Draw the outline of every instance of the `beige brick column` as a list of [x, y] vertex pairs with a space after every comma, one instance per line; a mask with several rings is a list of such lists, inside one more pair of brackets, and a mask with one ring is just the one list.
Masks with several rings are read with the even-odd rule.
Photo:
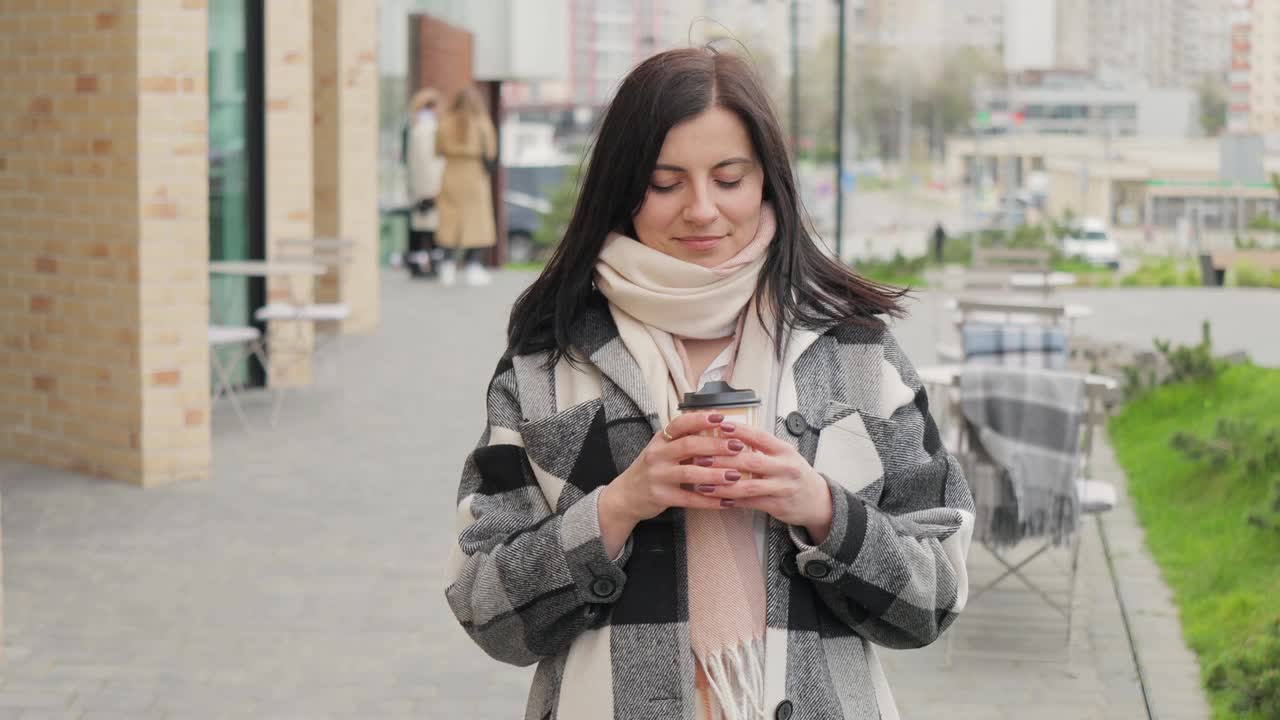
[[190, 0], [88, 0], [74, 3], [37, 0], [0, 0], [0, 456], [145, 485], [207, 476], [209, 467], [207, 304], [206, 14], [202, 2]]
[[[285, 238], [305, 238], [314, 236], [313, 185], [312, 18], [312, 0], [270, 0], [264, 3], [266, 96], [265, 141], [266, 237], [268, 259], [276, 254], [276, 241]], [[311, 383], [311, 355], [314, 329], [307, 323], [282, 321], [270, 323], [269, 340], [275, 347], [271, 357], [270, 382], [279, 385], [298, 385]], [[315, 280], [307, 275], [287, 278], [275, 277], [268, 280], [268, 301], [313, 300]]]
[[349, 263], [320, 280], [316, 293], [321, 302], [344, 302], [353, 312], [341, 332], [362, 332], [372, 330], [380, 320], [379, 295], [377, 183], [378, 116], [377, 17], [371, 6], [339, 0], [313, 0], [315, 164], [315, 229], [317, 236], [344, 237], [354, 242]]
[[138, 233], [138, 277], [140, 306], [139, 363], [141, 372], [143, 476], [147, 482], [208, 477], [211, 460], [209, 413], [210, 366], [207, 333], [209, 311], [207, 14], [204, 0], [138, 0], [137, 111], [138, 201], [141, 209]]

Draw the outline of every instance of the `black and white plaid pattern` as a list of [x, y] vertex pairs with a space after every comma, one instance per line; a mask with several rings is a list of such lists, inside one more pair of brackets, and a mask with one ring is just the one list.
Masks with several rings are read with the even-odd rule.
[[[525, 714], [526, 719], [698, 718], [689, 645], [683, 512], [675, 508], [637, 527], [617, 563], [607, 556], [598, 530], [598, 490], [627, 468], [656, 432], [656, 416], [636, 363], [624, 348], [603, 299], [596, 296], [574, 340], [591, 361], [579, 372], [565, 364], [546, 370], [543, 356], [506, 357], [499, 363], [488, 393], [489, 426], [465, 464], [458, 500], [458, 541], [452, 555], [446, 595], [465, 631], [492, 657], [515, 664], [539, 663]], [[973, 527], [972, 500], [955, 459], [942, 447], [919, 379], [887, 331], [838, 326], [823, 333], [797, 332], [788, 347], [775, 426], [830, 482], [834, 503], [832, 530], [823, 544], [812, 545], [804, 530], [769, 520], [767, 557], [766, 711], [770, 718], [786, 702], [796, 718], [896, 718], [898, 714], [872, 646], [920, 647], [934, 641], [963, 608], [968, 588], [964, 561]]]
[[1086, 406], [1086, 389], [1083, 375], [1042, 370], [967, 366], [962, 369], [960, 388], [961, 405], [974, 451], [965, 469], [977, 501], [975, 536], [980, 540], [996, 546], [1010, 546], [1027, 537], [1045, 537], [1059, 544], [1067, 543], [1078, 529], [1080, 506], [1076, 482], [1080, 465], [1079, 442]]
[[965, 363], [991, 366], [1065, 370], [1068, 353], [1066, 331], [1060, 327], [1031, 323], [993, 323], [977, 321], [968, 321], [963, 324], [961, 331]]

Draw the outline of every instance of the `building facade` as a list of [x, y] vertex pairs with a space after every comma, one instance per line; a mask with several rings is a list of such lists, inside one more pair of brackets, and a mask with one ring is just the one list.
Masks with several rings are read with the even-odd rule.
[[1248, 103], [1249, 131], [1269, 134], [1280, 133], [1280, 56], [1280, 7], [1274, 3], [1253, 0], [1251, 10], [1248, 46], [1249, 65], [1247, 69], [1248, 77]]
[[[72, 3], [2, 0], [0, 4], [0, 346], [0, 457], [146, 485], [208, 477], [211, 457], [209, 328], [211, 316], [226, 311], [246, 322], [253, 302], [278, 298], [287, 290], [278, 283], [232, 285], [226, 306], [216, 307], [226, 289], [210, 285], [210, 258], [270, 258], [276, 238], [330, 235], [352, 240], [352, 262], [327, 278], [291, 291], [347, 303], [353, 312], [339, 332], [361, 332], [378, 324], [376, 165], [377, 51], [374, 6], [330, 0], [93, 0]], [[310, 364], [303, 362], [291, 379], [305, 380]]]

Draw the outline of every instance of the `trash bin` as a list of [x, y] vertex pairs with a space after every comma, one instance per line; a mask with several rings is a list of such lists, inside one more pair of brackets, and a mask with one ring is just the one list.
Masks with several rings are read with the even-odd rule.
[[1225, 269], [1218, 269], [1214, 267], [1212, 260], [1212, 255], [1208, 253], [1202, 253], [1199, 257], [1202, 275], [1202, 285], [1208, 287], [1222, 287], [1225, 283]]

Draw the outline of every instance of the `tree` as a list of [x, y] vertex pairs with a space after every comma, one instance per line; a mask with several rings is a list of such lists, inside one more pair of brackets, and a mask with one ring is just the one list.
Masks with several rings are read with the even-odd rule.
[[1200, 106], [1200, 122], [1206, 135], [1212, 137], [1217, 136], [1226, 125], [1227, 107], [1226, 89], [1222, 78], [1211, 74], [1205, 74], [1197, 86]]

